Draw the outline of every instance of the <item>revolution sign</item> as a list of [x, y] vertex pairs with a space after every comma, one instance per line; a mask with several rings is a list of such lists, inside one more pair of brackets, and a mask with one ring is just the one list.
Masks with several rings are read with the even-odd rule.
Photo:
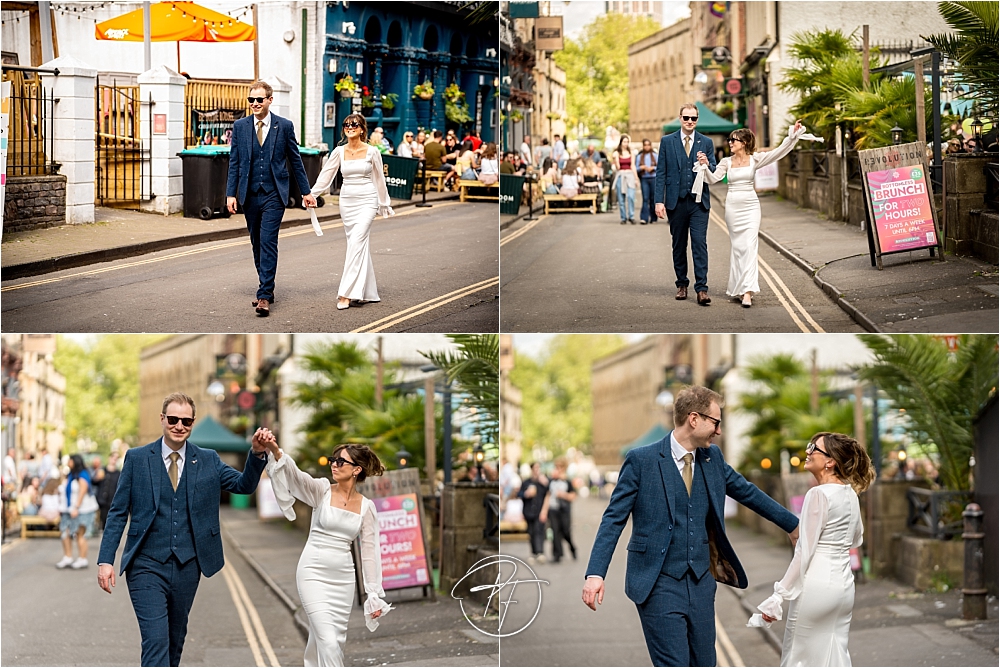
[[919, 142], [859, 151], [867, 211], [869, 244], [873, 264], [882, 270], [882, 255], [925, 249], [933, 249], [941, 245], [940, 233], [937, 228], [936, 213], [932, 204], [932, 193], [924, 151]]

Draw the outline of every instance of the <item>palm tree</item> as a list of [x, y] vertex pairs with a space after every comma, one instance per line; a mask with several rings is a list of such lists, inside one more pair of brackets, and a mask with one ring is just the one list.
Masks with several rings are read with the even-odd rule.
[[960, 335], [955, 353], [950, 352], [945, 341], [935, 337], [920, 335], [867, 335], [859, 336], [875, 356], [876, 361], [859, 371], [862, 377], [874, 383], [889, 396], [898, 408], [904, 409], [916, 438], [932, 443], [940, 457], [939, 470], [942, 481], [947, 488], [953, 490], [969, 490], [969, 462], [973, 449], [973, 421], [981, 406], [997, 391], [997, 335]]
[[498, 445], [499, 417], [499, 338], [497, 334], [452, 334], [448, 337], [458, 346], [458, 351], [444, 353], [424, 352], [420, 353], [446, 373], [449, 382], [455, 383], [456, 390], [468, 397], [468, 405], [474, 408], [482, 445]]
[[1000, 76], [1000, 50], [998, 46], [998, 29], [1000, 25], [1000, 6], [995, 0], [970, 2], [938, 2], [939, 12], [956, 33], [922, 36], [942, 53], [958, 63], [956, 70], [963, 83], [967, 84], [971, 89], [968, 97], [976, 99], [995, 116], [998, 108], [998, 80]]

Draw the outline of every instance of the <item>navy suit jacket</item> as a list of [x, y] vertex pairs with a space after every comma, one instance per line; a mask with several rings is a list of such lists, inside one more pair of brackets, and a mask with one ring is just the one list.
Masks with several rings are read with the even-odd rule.
[[[187, 502], [198, 564], [202, 573], [208, 578], [220, 570], [224, 564], [219, 515], [220, 494], [222, 490], [240, 494], [250, 494], [255, 490], [267, 462], [249, 453], [243, 473], [221, 462], [217, 452], [199, 447], [188, 441], [182, 476], [187, 478]], [[152, 443], [129, 451], [125, 459], [117, 489], [108, 514], [100, 549], [98, 563], [114, 564], [115, 555], [127, 522], [129, 526], [120, 572], [125, 573], [141, 550], [160, 503], [161, 478], [168, 475], [161, 453], [161, 438]]]
[[[697, 161], [697, 152], [704, 152], [709, 161], [709, 169], [715, 171], [716, 161], [713, 141], [695, 130], [690, 155], [685, 153], [680, 130], [661, 138], [656, 169], [656, 184], [654, 193], [655, 203], [664, 205], [669, 210], [676, 208], [680, 194], [682, 175], [690, 172]], [[708, 211], [711, 207], [708, 184], [706, 180], [700, 204]]]
[[[302, 162], [294, 132], [294, 126], [290, 120], [278, 116], [271, 112], [272, 126], [268, 132], [268, 140], [275, 133], [273, 140], [270, 144], [271, 152], [269, 159], [272, 175], [283, 203], [289, 201], [289, 167], [298, 185], [300, 193], [306, 194], [310, 193], [310, 184]], [[251, 141], [257, 141], [253, 115], [236, 120], [233, 127], [226, 197], [236, 197], [241, 206], [245, 202], [250, 174]]]
[[[625, 587], [626, 595], [637, 604], [644, 603], [660, 575], [674, 528], [674, 487], [684, 485], [680, 475], [668, 475], [670, 466], [676, 469], [668, 435], [662, 441], [628, 451], [618, 481], [597, 533], [586, 574], [605, 577], [621, 533], [630, 516], [633, 520], [632, 535], [627, 547], [628, 553]], [[695, 475], [703, 475], [709, 497], [709, 513], [706, 521], [710, 547], [710, 571], [717, 581], [743, 589], [748, 586], [746, 574], [726, 536], [724, 516], [725, 499], [728, 495], [789, 533], [798, 526], [798, 519], [728, 465], [716, 445], [696, 450]]]

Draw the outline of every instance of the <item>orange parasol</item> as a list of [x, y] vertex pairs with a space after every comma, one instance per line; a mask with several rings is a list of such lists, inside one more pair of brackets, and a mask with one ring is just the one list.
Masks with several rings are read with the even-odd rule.
[[[253, 41], [256, 37], [256, 27], [189, 1], [167, 0], [150, 5], [151, 34], [150, 41], [232, 42]], [[143, 10], [139, 9], [95, 25], [95, 35], [97, 40], [128, 41], [143, 41], [145, 36], [143, 32]]]

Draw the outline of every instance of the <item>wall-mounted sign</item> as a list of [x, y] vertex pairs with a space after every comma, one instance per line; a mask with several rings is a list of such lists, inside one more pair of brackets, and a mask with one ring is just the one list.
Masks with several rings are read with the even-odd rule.
[[724, 87], [727, 94], [733, 96], [737, 96], [743, 92], [743, 82], [742, 78], [731, 78], [725, 80]]
[[162, 135], [167, 134], [167, 114], [153, 114], [153, 134], [158, 135]]
[[563, 49], [563, 16], [552, 16], [550, 17], [540, 17], [535, 20], [535, 45], [537, 50], [544, 51], [559, 51]]

